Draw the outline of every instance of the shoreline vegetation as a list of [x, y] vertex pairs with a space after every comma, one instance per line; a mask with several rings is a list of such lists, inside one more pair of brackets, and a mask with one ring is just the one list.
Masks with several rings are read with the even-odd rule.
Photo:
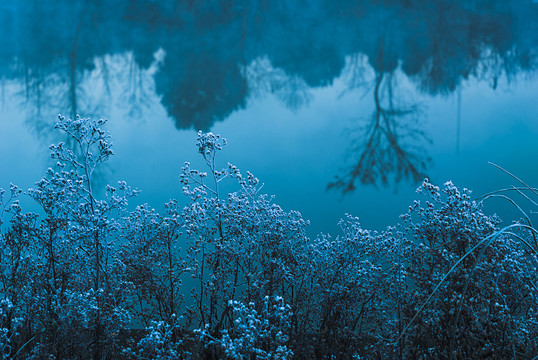
[[[129, 211], [128, 202], [136, 202], [137, 192], [122, 181], [99, 190], [93, 174], [114, 154], [105, 120], [60, 117], [55, 128], [69, 136], [67, 142], [49, 146], [51, 155], [57, 162], [32, 189], [22, 189], [12, 184], [7, 191], [0, 189], [0, 356], [4, 359], [448, 359], [534, 359], [538, 354], [538, 233], [530, 217], [510, 195], [519, 194], [536, 207], [537, 191], [503, 168], [519, 185], [472, 199], [469, 189], [460, 189], [448, 181], [441, 189], [425, 179], [417, 190], [419, 197], [396, 225], [376, 233], [362, 228], [357, 217], [346, 214], [339, 224], [342, 232], [336, 236], [321, 234], [314, 238], [306, 236], [307, 221], [296, 211], [284, 212], [263, 189], [257, 177], [229, 163], [222, 169], [219, 165], [226, 139], [210, 132], [199, 132], [196, 145], [207, 166], [205, 170], [193, 169], [188, 161], [181, 170], [180, 181], [187, 206], [170, 199], [161, 215], [145, 203]], [[482, 202], [493, 197], [503, 199], [520, 210], [522, 218], [502, 227], [500, 218], [482, 212]], [[18, 200], [28, 196], [40, 207], [40, 214], [24, 211]]]

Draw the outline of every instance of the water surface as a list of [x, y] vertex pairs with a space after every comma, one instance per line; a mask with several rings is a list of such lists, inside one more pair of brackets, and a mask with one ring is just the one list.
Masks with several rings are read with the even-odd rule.
[[[510, 170], [531, 184], [538, 184], [538, 165], [535, 158], [538, 148], [538, 82], [536, 77], [538, 34], [538, 4], [530, 1], [388, 1], [216, 1], [26, 1], [4, 0], [0, 7], [0, 185], [5, 188], [11, 181], [27, 188], [40, 178], [50, 163], [46, 149], [50, 143], [64, 140], [51, 130], [58, 114], [108, 118], [117, 156], [101, 174], [103, 183], [123, 180], [144, 191], [138, 202], [148, 202], [158, 209], [170, 198], [181, 198], [178, 175], [184, 160], [201, 165], [194, 147], [197, 129], [221, 133], [230, 143], [219, 159], [253, 172], [264, 184], [264, 191], [275, 195], [275, 201], [286, 209], [299, 210], [311, 223], [311, 232], [337, 232], [337, 222], [346, 212], [360, 217], [364, 227], [378, 229], [395, 223], [416, 196], [414, 190], [425, 175], [440, 185], [448, 179], [479, 194], [514, 184], [514, 180], [488, 164], [489, 160]], [[489, 210], [514, 215], [501, 202], [492, 204]]]

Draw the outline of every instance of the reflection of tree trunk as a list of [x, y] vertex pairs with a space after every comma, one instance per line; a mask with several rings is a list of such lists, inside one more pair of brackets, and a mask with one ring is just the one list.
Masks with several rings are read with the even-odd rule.
[[74, 43], [73, 48], [70, 55], [70, 78], [69, 76], [70, 84], [70, 89], [69, 91], [71, 107], [71, 117], [74, 118], [77, 113], [77, 96], [76, 92], [77, 78], [76, 79], [77, 73], [77, 56], [78, 44], [79, 36], [81, 28], [81, 21], [79, 23], [76, 30]]
[[457, 93], [457, 123], [456, 144], [456, 150], [458, 155], [459, 155], [460, 149], [460, 143], [461, 123], [461, 88], [458, 88]]
[[[411, 156], [402, 148], [398, 142], [398, 136], [395, 131], [395, 127], [391, 126], [391, 120], [395, 120], [395, 118], [388, 115], [391, 113], [394, 116], [403, 110], [395, 110], [391, 107], [388, 111], [382, 108], [380, 103], [376, 103], [376, 107], [379, 114], [377, 116], [381, 115], [384, 121], [385, 125], [384, 131], [390, 146], [394, 151], [396, 158], [394, 162], [397, 167], [398, 177], [401, 170], [404, 170], [406, 177], [409, 173], [414, 181], [419, 181], [423, 176], [415, 165], [411, 160]], [[376, 101], [379, 101], [379, 96], [376, 96]], [[390, 102], [392, 105], [392, 96], [390, 96]], [[393, 95], [390, 92], [389, 95]]]
[[[98, 60], [101, 66], [102, 77], [106, 93], [110, 96], [111, 94], [109, 81], [110, 77], [110, 74], [105, 56], [99, 56]], [[95, 34], [95, 39], [97, 47], [101, 48], [104, 55], [106, 52], [106, 45], [104, 45], [99, 30], [98, 21], [95, 12], [92, 16], [92, 22], [93, 30]], [[80, 29], [80, 23], [79, 26]]]
[[[382, 111], [379, 99], [379, 90], [380, 86], [383, 81], [383, 72], [377, 76], [374, 92], [374, 98], [376, 109], [374, 118], [374, 122], [371, 128], [371, 132], [365, 146], [365, 150], [361, 155], [359, 161], [353, 171], [353, 177], [360, 177], [360, 181], [363, 183], [368, 183], [372, 175], [368, 166], [368, 161], [375, 162], [375, 151], [379, 142], [380, 117]], [[350, 183], [345, 191], [349, 191], [354, 190], [354, 186]]]

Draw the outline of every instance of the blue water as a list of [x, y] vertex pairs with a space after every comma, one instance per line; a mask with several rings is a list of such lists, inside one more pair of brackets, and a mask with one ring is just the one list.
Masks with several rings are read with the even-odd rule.
[[[432, 1], [339, 2], [319, 1], [300, 2], [232, 1], [184, 2], [158, 1], [3, 1], [0, 10], [0, 187], [8, 187], [10, 182], [29, 188], [51, 164], [46, 150], [49, 144], [64, 140], [52, 130], [57, 114], [108, 118], [116, 155], [100, 175], [102, 183], [123, 180], [144, 191], [136, 202], [147, 202], [159, 210], [169, 198], [182, 198], [178, 175], [184, 160], [203, 166], [194, 147], [197, 129], [210, 130], [226, 137], [229, 143], [218, 159], [254, 173], [264, 184], [264, 191], [275, 195], [275, 202], [288, 210], [298, 210], [311, 222], [310, 233], [338, 233], [337, 222], [346, 212], [358, 216], [365, 228], [380, 229], [395, 223], [415, 198], [418, 181], [426, 175], [439, 185], [450, 179], [457, 185], [470, 188], [478, 195], [518, 183], [488, 163], [500, 164], [532, 185], [538, 184], [538, 80], [536, 76], [538, 35], [538, 5], [532, 2]], [[502, 213], [507, 219], [517, 215], [507, 204], [492, 201], [486, 211]], [[525, 211], [532, 205], [522, 202]]]

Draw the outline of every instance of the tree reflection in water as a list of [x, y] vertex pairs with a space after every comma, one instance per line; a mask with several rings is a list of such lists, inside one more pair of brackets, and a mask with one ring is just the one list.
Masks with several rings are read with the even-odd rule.
[[375, 83], [373, 93], [375, 108], [367, 123], [358, 136], [354, 136], [352, 143], [347, 153], [349, 160], [355, 160], [352, 166], [343, 171], [342, 175], [336, 176], [335, 180], [328, 185], [328, 189], [339, 189], [345, 193], [355, 190], [357, 182], [367, 185], [378, 185], [389, 186], [394, 179], [395, 184], [403, 180], [420, 181], [425, 177], [425, 172], [430, 159], [421, 145], [421, 143], [428, 140], [425, 134], [420, 128], [420, 108], [418, 104], [407, 105], [398, 103], [394, 96], [396, 77], [393, 71], [392, 73], [376, 73]]
[[[129, 116], [141, 116], [154, 98], [158, 100], [178, 129], [209, 129], [218, 121], [223, 121], [236, 111], [245, 108], [251, 96], [272, 93], [289, 109], [296, 110], [311, 101], [313, 89], [330, 85], [342, 74], [347, 58], [360, 54], [367, 58], [376, 74], [368, 89], [373, 92], [373, 113], [366, 128], [352, 142], [349, 154], [351, 166], [329, 186], [349, 193], [358, 183], [387, 186], [393, 181], [421, 179], [430, 160], [422, 147], [426, 138], [417, 122], [421, 117], [420, 107], [396, 94], [398, 74], [409, 78], [420, 92], [430, 95], [447, 95], [456, 92], [466, 79], [477, 78], [496, 88], [500, 77], [514, 78], [521, 73], [533, 73], [537, 67], [538, 21], [538, 6], [526, 0], [458, 1], [436, 0], [425, 3], [420, 1], [339, 1], [313, 0], [308, 2], [266, 1], [177, 1], [113, 0], [107, 1], [29, 0], [22, 3], [16, 0], [3, 0], [0, 5], [0, 56], [0, 79], [16, 81], [24, 102], [20, 111], [26, 111], [30, 127], [39, 133], [50, 126], [55, 113], [80, 113], [87, 117], [107, 114], [112, 100], [130, 107]], [[124, 90], [111, 94], [114, 85]]]

